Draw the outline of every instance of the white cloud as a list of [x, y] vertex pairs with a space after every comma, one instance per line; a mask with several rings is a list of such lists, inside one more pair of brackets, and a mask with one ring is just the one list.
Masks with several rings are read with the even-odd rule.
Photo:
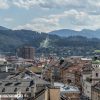
[[[47, 16], [34, 18], [31, 22], [32, 23], [27, 23], [23, 25], [20, 25], [16, 28], [19, 29], [29, 29], [38, 31], [43, 32], [47, 32], [58, 29], [65, 28], [74, 29], [78, 30], [86, 28], [93, 29], [95, 29], [100, 28], [100, 0], [12, 0], [12, 4], [20, 8], [30, 9], [31, 8], [35, 6], [37, 6], [43, 8], [54, 9], [54, 14], [49, 15]], [[56, 10], [58, 13], [60, 8], [61, 9], [62, 13], [55, 14]], [[41, 16], [43, 16], [42, 14]]]
[[13, 18], [4, 18], [4, 21], [8, 22], [12, 22], [13, 20]]
[[[67, 28], [73, 29], [77, 29], [77, 30], [85, 28], [94, 29], [100, 28], [100, 0], [0, 0], [0, 9], [6, 9], [12, 6], [13, 7], [15, 6], [21, 8], [29, 9], [30, 12], [30, 8], [40, 7], [38, 9], [38, 10], [42, 8], [48, 8], [48, 13], [50, 10], [50, 14], [45, 14], [48, 16], [44, 16], [41, 14], [38, 15], [40, 16], [39, 18], [37, 13], [36, 18], [33, 14], [34, 19], [31, 22], [23, 24], [24, 25], [20, 25], [16, 28], [20, 29], [22, 28], [29, 29], [39, 31], [48, 32], [56, 29]], [[11, 22], [14, 20], [11, 18], [4, 18], [4, 21], [7, 22]], [[26, 21], [22, 21], [21, 23], [25, 22]], [[17, 19], [16, 19], [17, 21], [19, 20]], [[51, 10], [52, 8], [53, 10]], [[52, 11], [54, 10], [54, 12]], [[45, 12], [44, 10], [43, 12]], [[24, 9], [23, 10], [24, 12]], [[18, 22], [17, 23], [18, 25]]]
[[86, 4], [88, 0], [73, 0], [75, 1], [71, 0], [12, 0], [12, 3], [16, 6], [22, 8], [20, 7], [28, 9], [35, 6], [39, 6], [45, 8], [64, 8], [62, 7], [67, 8], [79, 7], [83, 7], [84, 4], [85, 6], [85, 2]]
[[86, 28], [87, 29], [96, 29], [100, 28], [100, 15], [91, 15], [85, 12], [80, 11], [80, 12], [76, 10], [68, 10], [70, 11], [65, 11], [62, 13], [48, 16], [44, 17], [38, 18], [33, 19], [31, 23], [26, 23], [28, 24], [18, 26], [17, 29], [29, 29], [41, 32], [47, 32], [63, 28], [66, 28], [78, 30]]
[[48, 32], [55, 29], [56, 28], [60, 27], [58, 21], [58, 19], [52, 18], [35, 18], [37, 19], [33, 19], [32, 22], [27, 24], [18, 26], [16, 29], [28, 29], [41, 32]]
[[81, 7], [82, 5], [82, 8], [86, 0], [45, 0], [43, 1], [45, 2], [40, 4], [41, 7], [52, 8], [64, 8], [62, 7], [67, 8], [69, 8], [72, 7], [70, 8], [75, 7]]
[[13, 2], [12, 3], [16, 6], [20, 8], [24, 8], [28, 9], [34, 6], [38, 6], [39, 4], [45, 2], [42, 0], [13, 0]]
[[8, 4], [7, 0], [0, 0], [0, 9], [5, 9], [9, 8], [9, 4]]
[[43, 8], [56, 9], [56, 8], [59, 9], [64, 8], [62, 9], [69, 10], [74, 9], [76, 10], [88, 12], [92, 12], [92, 11], [94, 12], [99, 11], [100, 7], [100, 0], [0, 0], [0, 8], [4, 9], [8, 8], [13, 5], [19, 7], [19, 8], [23, 8], [28, 9], [33, 7], [36, 6]]
[[77, 10], [75, 9], [85, 11], [87, 12], [88, 10], [89, 12], [93, 11], [97, 11], [97, 9], [100, 9], [100, 0], [12, 0], [12, 4], [20, 8], [24, 8], [28, 9], [31, 8], [35, 6], [39, 6], [43, 8], [56, 9], [56, 8], [59, 9], [64, 8], [62, 9], [69, 10], [73, 9]]

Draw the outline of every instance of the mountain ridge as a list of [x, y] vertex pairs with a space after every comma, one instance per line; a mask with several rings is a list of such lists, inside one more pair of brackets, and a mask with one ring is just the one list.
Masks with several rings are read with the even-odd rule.
[[[81, 36], [89, 38], [100, 38], [100, 29], [95, 30], [87, 29], [83, 29], [80, 31], [78, 31], [70, 29], [58, 29], [60, 30], [56, 30], [49, 32], [48, 33], [48, 34], [53, 35], [57, 35], [61, 37], [65, 37], [76, 36]], [[15, 31], [28, 31], [35, 32], [37, 31], [35, 31], [23, 29], [18, 30], [14, 30], [1, 26], [0, 25], [0, 30], [5, 31], [9, 30], [8, 31], [10, 30]], [[44, 32], [37, 32], [38, 33], [46, 33]]]
[[[32, 46], [36, 48], [36, 52], [41, 53], [45, 52], [52, 53], [50, 52], [55, 53], [56, 53], [60, 54], [65, 52], [69, 53], [70, 56], [69, 50], [70, 52], [71, 50], [71, 54], [75, 55], [75, 54], [79, 55], [83, 54], [87, 55], [89, 51], [90, 52], [92, 53], [95, 49], [100, 49], [100, 39], [94, 38], [96, 37], [90, 38], [83, 36], [75, 35], [77, 36], [61, 37], [60, 36], [53, 34], [48, 34], [41, 32], [41, 35], [40, 33], [36, 31], [26, 30], [13, 30], [9, 29], [7, 30], [0, 30], [0, 52], [15, 52], [17, 48], [21, 47], [25, 45], [25, 46], [29, 45], [27, 46]], [[98, 31], [99, 33], [99, 30]]]
[[12, 30], [7, 28], [6, 27], [0, 26], [0, 30]]
[[53, 34], [63, 37], [76, 36], [84, 36], [90, 38], [100, 38], [100, 29], [94, 30], [86, 29], [80, 30], [82, 31], [78, 31], [67, 29], [59, 29], [61, 30], [57, 30], [49, 32], [49, 34]]

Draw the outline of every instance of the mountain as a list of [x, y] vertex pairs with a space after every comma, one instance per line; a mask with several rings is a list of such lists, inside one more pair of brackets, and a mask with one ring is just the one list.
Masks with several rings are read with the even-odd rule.
[[48, 33], [51, 34], [55, 34], [62, 37], [76, 36], [84, 36], [88, 38], [100, 38], [100, 30], [99, 29], [94, 31], [95, 30], [84, 29], [80, 31], [71, 30], [67, 29], [63, 29], [59, 30], [56, 30]]
[[[94, 38], [88, 38], [84, 36], [80, 36], [80, 34], [76, 34], [77, 33], [79, 32], [76, 31], [68, 30], [69, 35], [67, 35], [69, 37], [61, 37], [57, 35], [53, 34], [40, 33], [35, 31], [27, 30], [20, 30], [2, 29], [4, 30], [0, 30], [0, 53], [3, 52], [11, 52], [15, 53], [16, 49], [25, 45], [26, 46], [31, 46], [35, 47], [37, 53], [44, 53], [42, 52], [47, 53], [45, 52], [50, 53], [56, 53], [60, 55], [60, 54], [64, 54], [65, 56], [65, 53], [69, 55], [80, 55], [82, 54], [87, 55], [87, 53], [90, 54], [89, 52], [93, 53], [92, 52], [96, 49], [99, 50], [100, 48], [100, 39]], [[89, 34], [90, 30], [82, 30], [83, 33], [85, 34], [85, 33]], [[76, 36], [74, 35], [75, 36], [70, 36], [70, 35], [72, 32], [77, 35]], [[98, 32], [95, 34], [98, 34], [100, 30], [95, 31]], [[66, 33], [66, 30], [65, 31]]]
[[[0, 51], [5, 51], [6, 52], [11, 51], [11, 52], [16, 50], [16, 48], [17, 48], [24, 45], [29, 45], [34, 47], [39, 48], [41, 43], [47, 38], [48, 34], [44, 33], [40, 33], [35, 31], [27, 30], [0, 30]], [[55, 39], [59, 36], [53, 35], [49, 35], [50, 38]]]
[[0, 30], [11, 30], [5, 27], [1, 26], [0, 26]]

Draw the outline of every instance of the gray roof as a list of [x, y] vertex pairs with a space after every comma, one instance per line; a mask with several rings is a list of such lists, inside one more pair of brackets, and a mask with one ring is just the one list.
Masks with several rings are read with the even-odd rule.
[[7, 72], [9, 73], [5, 72], [0, 72], [0, 79], [4, 79], [11, 73]]
[[27, 92], [30, 92], [31, 94], [31, 90], [33, 87], [34, 89], [35, 83], [37, 87], [40, 86], [45, 86], [50, 85], [50, 83], [45, 81], [37, 76], [30, 76], [31, 78], [26, 79], [28, 78], [24, 79], [22, 76], [22, 79], [20, 75], [21, 75], [21, 73], [16, 76], [17, 75], [9, 75], [12, 77], [9, 77], [3, 80], [0, 80], [0, 94], [6, 93], [13, 94], [18, 93], [16, 92], [20, 90], [22, 94], [23, 93], [27, 93], [26, 92], [27, 88], [29, 90]]
[[[32, 88], [28, 87], [29, 89], [30, 90], [26, 91], [27, 87], [16, 87], [10, 86], [8, 87], [0, 87], [0, 94], [16, 94], [20, 89], [21, 93], [22, 93], [30, 92], [31, 94], [31, 89]], [[5, 89], [4, 91], [2, 90]]]
[[9, 76], [5, 79], [1, 79], [0, 82], [0, 94], [6, 94], [4, 93], [9, 94], [16, 94], [20, 89], [21, 93], [28, 93], [26, 92], [31, 93], [31, 91], [36, 85], [37, 87], [36, 88], [43, 86], [43, 87], [49, 85], [50, 85], [50, 83], [45, 81], [37, 76], [33, 74], [27, 74], [23, 72], [22, 73], [18, 73], [11, 75], [7, 75]]
[[22, 92], [20, 93], [25, 93], [28, 87], [28, 92], [31, 92], [31, 87], [33, 87], [35, 86], [33, 86], [34, 84], [31, 86], [30, 87], [30, 82], [32, 81], [27, 80], [23, 81], [22, 79], [22, 81], [20, 80], [16, 81], [18, 80], [4, 80], [0, 81], [0, 93], [18, 93], [16, 92], [20, 90]]

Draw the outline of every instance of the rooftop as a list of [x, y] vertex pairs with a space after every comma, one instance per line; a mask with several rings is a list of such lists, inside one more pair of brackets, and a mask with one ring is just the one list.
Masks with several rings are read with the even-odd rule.
[[[2, 80], [2, 81], [0, 81], [0, 92], [2, 94], [2, 93], [10, 93], [10, 94], [14, 94], [17, 93], [20, 90], [22, 93], [24, 93], [28, 91], [28, 92], [31, 92], [31, 88], [32, 86], [34, 86], [34, 82], [32, 82], [32, 80]], [[29, 89], [27, 89], [28, 87]], [[31, 87], [30, 84], [31, 84]], [[32, 83], [32, 84], [31, 83]]]
[[30, 70], [34, 73], [41, 73], [42, 72], [42, 68], [40, 67], [29, 67], [29, 71]]
[[0, 72], [0, 79], [6, 79], [8, 75], [9, 77], [10, 73], [10, 72]]
[[69, 92], [75, 93], [75, 92], [79, 93], [80, 92], [78, 88], [79, 87], [74, 86], [66, 85], [62, 83], [54, 83], [54, 86], [60, 87], [61, 94], [62, 93], [71, 93]]

